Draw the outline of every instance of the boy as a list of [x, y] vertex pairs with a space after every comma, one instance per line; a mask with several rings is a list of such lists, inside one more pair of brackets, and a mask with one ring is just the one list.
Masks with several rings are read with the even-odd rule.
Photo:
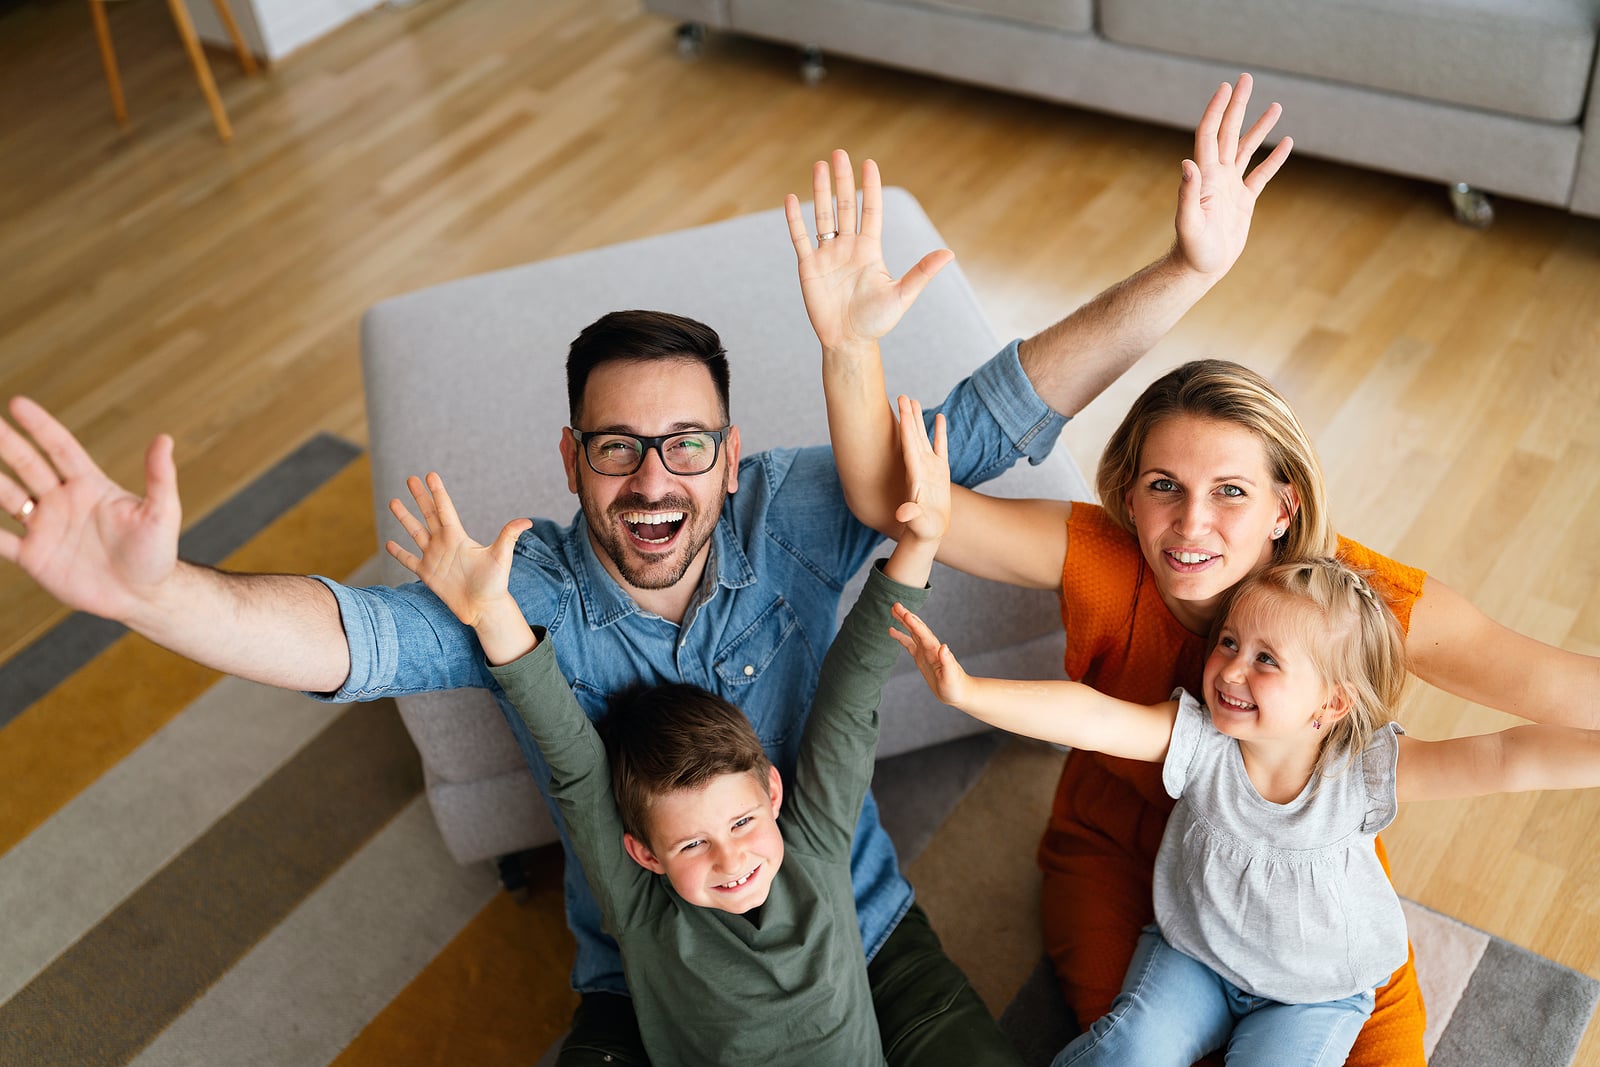
[[397, 504], [393, 509], [424, 555], [388, 546], [477, 636], [494, 675], [534, 734], [552, 771], [551, 787], [611, 934], [618, 940], [645, 1045], [654, 1064], [770, 1061], [803, 1064], [884, 1063], [850, 885], [850, 841], [872, 773], [880, 692], [898, 650], [888, 633], [892, 604], [919, 605], [950, 510], [946, 430], [941, 416], [930, 444], [919, 405], [901, 398], [901, 441], [911, 498], [896, 513], [906, 530], [889, 559], [876, 570], [827, 653], [789, 797], [748, 721], [736, 707], [697, 687], [669, 684], [627, 694], [614, 702], [600, 734], [577, 705], [542, 634], [531, 629], [506, 589], [512, 549], [528, 520], [510, 522], [487, 549], [466, 538], [438, 475], [411, 487], [426, 527]]

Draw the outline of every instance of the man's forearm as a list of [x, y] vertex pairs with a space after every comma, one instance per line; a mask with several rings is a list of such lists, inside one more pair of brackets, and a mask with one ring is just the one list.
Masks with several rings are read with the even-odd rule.
[[1062, 320], [1021, 343], [1018, 359], [1040, 398], [1063, 416], [1075, 415], [1161, 340], [1220, 278], [1187, 267], [1174, 251], [1100, 294]]
[[337, 602], [326, 586], [312, 578], [296, 575], [238, 574], [180, 561], [170, 577], [122, 622], [159, 645], [213, 669], [276, 687], [328, 693], [341, 687], [350, 672], [350, 656]]

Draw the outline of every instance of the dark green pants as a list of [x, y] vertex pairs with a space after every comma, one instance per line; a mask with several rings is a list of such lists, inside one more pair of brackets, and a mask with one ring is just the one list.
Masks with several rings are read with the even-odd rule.
[[[1020, 1067], [1022, 1061], [962, 972], [945, 953], [920, 906], [913, 904], [867, 968], [886, 1058], [891, 1067], [941, 1067]], [[593, 992], [583, 996], [557, 1062], [557, 1067], [645, 1067], [649, 1064], [629, 997]]]

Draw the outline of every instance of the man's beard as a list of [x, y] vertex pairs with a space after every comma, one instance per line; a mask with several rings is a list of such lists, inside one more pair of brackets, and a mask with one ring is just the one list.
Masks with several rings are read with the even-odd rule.
[[[586, 497], [581, 500], [582, 509], [595, 539], [627, 584], [641, 590], [660, 590], [670, 588], [682, 580], [692, 562], [710, 538], [727, 494], [723, 491], [710, 514], [711, 520], [702, 527], [702, 512], [689, 497], [669, 494], [657, 500], [651, 500], [639, 494], [618, 497], [603, 514], [596, 515], [592, 504]], [[642, 558], [623, 530], [622, 514], [633, 511], [651, 512], [680, 511], [686, 515], [677, 534], [677, 542], [669, 554]]]

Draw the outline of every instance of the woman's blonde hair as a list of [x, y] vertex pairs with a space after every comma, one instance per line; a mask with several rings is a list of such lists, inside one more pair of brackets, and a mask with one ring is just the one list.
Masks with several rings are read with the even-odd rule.
[[1269, 470], [1281, 497], [1292, 488], [1295, 499], [1284, 536], [1274, 543], [1277, 557], [1330, 556], [1336, 549], [1336, 539], [1328, 514], [1323, 473], [1310, 438], [1286, 399], [1260, 374], [1234, 362], [1207, 359], [1186, 363], [1154, 381], [1135, 402], [1104, 448], [1097, 473], [1097, 491], [1108, 516], [1131, 535], [1134, 525], [1126, 501], [1141, 468], [1141, 452], [1149, 435], [1164, 419], [1184, 415], [1216, 420], [1248, 430], [1261, 441]]
[[1349, 711], [1330, 725], [1323, 740], [1320, 767], [1326, 768], [1333, 758], [1345, 753], [1352, 760], [1368, 746], [1374, 733], [1394, 719], [1407, 677], [1403, 632], [1390, 608], [1364, 575], [1336, 558], [1316, 557], [1276, 562], [1250, 575], [1231, 590], [1212, 635], [1213, 644], [1227, 616], [1246, 602], [1267, 613], [1279, 612], [1292, 625], [1300, 627], [1301, 644], [1326, 686], [1343, 694]]

